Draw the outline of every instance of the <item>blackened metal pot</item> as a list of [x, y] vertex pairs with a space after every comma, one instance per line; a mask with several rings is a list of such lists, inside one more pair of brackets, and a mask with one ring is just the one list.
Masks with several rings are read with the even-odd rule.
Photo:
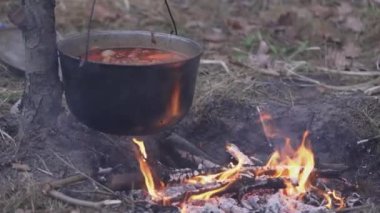
[[82, 34], [68, 37], [59, 42], [58, 46], [63, 79], [66, 100], [70, 110], [78, 120], [92, 128], [109, 134], [130, 135], [144, 135], [156, 133], [177, 123], [189, 110], [192, 104], [198, 68], [203, 49], [199, 44], [187, 38], [168, 34], [139, 31], [99, 31], [92, 32], [89, 41], [89, 48], [97, 47], [101, 49], [124, 48], [152, 48], [175, 51], [189, 56], [184, 60], [168, 63], [161, 63], [149, 65], [119, 65], [88, 61], [81, 66], [82, 59], [78, 56], [84, 55], [86, 51], [86, 35]]

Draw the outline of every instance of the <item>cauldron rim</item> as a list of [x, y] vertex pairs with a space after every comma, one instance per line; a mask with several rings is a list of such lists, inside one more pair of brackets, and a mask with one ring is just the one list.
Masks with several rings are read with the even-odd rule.
[[[161, 62], [145, 64], [123, 64], [109, 63], [93, 61], [85, 61], [85, 63], [97, 65], [110, 65], [120, 67], [153, 67], [159, 65], [172, 65], [180, 63], [184, 63], [190, 60], [201, 56], [204, 52], [204, 47], [197, 42], [189, 38], [172, 34], [157, 32], [138, 30], [95, 30], [91, 32], [90, 37], [94, 36], [105, 35], [119, 34], [128, 35], [132, 35], [136, 36], [141, 35], [152, 35], [153, 32], [155, 36], [172, 37], [177, 40], [180, 40], [184, 42], [188, 43], [196, 49], [197, 49], [196, 53], [191, 55], [185, 54], [187, 56], [183, 59], [167, 62]], [[64, 54], [65, 56], [75, 60], [83, 60], [78, 56], [74, 56], [62, 50], [62, 47], [68, 43], [76, 39], [82, 38], [88, 36], [84, 33], [75, 33], [64, 37], [65, 38], [57, 42], [58, 50], [60, 54]], [[127, 46], [123, 48], [145, 48], [137, 46]], [[152, 48], [154, 48], [154, 44], [152, 44]], [[182, 53], [181, 50], [177, 52]]]

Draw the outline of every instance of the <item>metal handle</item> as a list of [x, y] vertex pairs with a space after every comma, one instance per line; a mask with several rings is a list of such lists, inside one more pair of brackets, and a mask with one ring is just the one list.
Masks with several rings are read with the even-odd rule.
[[93, 0], [91, 9], [90, 18], [89, 18], [87, 31], [86, 46], [85, 59], [81, 61], [80, 66], [81, 68], [85, 63], [86, 61], [87, 63], [88, 57], [89, 47], [91, 27], [93, 17], [96, 3], [96, 0]]
[[[96, 0], [93, 0], [92, 4], [91, 11], [88, 23], [87, 33], [86, 42], [86, 49], [85, 56], [84, 60], [81, 61], [80, 66], [81, 68], [88, 60], [89, 46], [90, 40], [90, 36], [92, 21], [94, 13], [96, 2]], [[165, 4], [167, 9], [172, 23], [172, 28], [173, 26], [175, 35], [179, 35], [178, 34], [176, 23], [171, 11], [169, 4], [167, 0], [165, 0]], [[173, 29], [171, 33], [172, 35], [173, 31]]]

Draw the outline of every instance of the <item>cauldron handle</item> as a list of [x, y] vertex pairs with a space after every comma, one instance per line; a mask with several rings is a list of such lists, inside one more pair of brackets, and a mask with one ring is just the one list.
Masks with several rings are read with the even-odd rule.
[[96, 0], [93, 0], [91, 8], [91, 11], [88, 23], [87, 30], [86, 43], [85, 52], [85, 56], [84, 60], [81, 60], [80, 67], [82, 67], [88, 59], [89, 46], [89, 42], [91, 27], [93, 17], [96, 3]]
[[[91, 26], [95, 8], [96, 2], [96, 0], [93, 0], [91, 8], [91, 11], [88, 23], [87, 30], [85, 53], [85, 57], [84, 60], [81, 61], [80, 66], [81, 67], [88, 61], [89, 43], [90, 38]], [[176, 23], [171, 11], [170, 7], [167, 0], [164, 0], [167, 9], [173, 26], [175, 35], [179, 35], [178, 34]], [[172, 35], [173, 31], [173, 29], [171, 33]]]

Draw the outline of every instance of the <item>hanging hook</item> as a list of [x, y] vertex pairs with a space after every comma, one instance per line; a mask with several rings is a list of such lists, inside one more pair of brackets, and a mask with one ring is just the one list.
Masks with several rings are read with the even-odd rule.
[[165, 0], [165, 4], [169, 14], [172, 24], [174, 29], [175, 35], [179, 35], [178, 34], [176, 23], [174, 19], [169, 5], [167, 0]]
[[83, 66], [86, 61], [87, 63], [88, 57], [89, 48], [90, 38], [90, 34], [92, 22], [93, 17], [96, 3], [96, 0], [93, 0], [91, 10], [90, 17], [88, 23], [86, 42], [86, 46], [85, 59], [81, 61], [80, 67], [82, 67]]

